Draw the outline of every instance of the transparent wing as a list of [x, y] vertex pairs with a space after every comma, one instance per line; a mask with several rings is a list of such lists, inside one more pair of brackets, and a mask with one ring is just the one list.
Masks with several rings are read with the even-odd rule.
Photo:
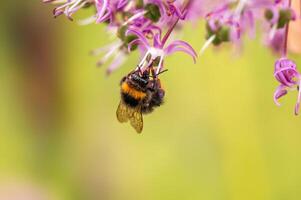
[[136, 133], [141, 133], [143, 129], [143, 119], [141, 111], [141, 108], [139, 108], [135, 110], [134, 111], [129, 119], [130, 119], [131, 126], [138, 132]]
[[118, 121], [122, 123], [128, 122], [130, 119], [130, 123], [133, 128], [138, 132], [136, 133], [141, 133], [143, 129], [143, 119], [141, 111], [141, 107], [139, 106], [135, 108], [128, 107], [127, 105], [126, 105], [121, 101], [119, 105], [116, 113]]
[[128, 121], [130, 115], [128, 114], [130, 114], [127, 106], [121, 101], [120, 102], [118, 108], [116, 112], [116, 115], [119, 122], [124, 123]]

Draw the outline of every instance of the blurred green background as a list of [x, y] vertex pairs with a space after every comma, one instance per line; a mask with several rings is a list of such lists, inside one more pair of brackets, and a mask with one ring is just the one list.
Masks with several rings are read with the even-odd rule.
[[[128, 124], [118, 124], [115, 113], [119, 100], [119, 80], [137, 65], [139, 54], [132, 55], [122, 68], [108, 77], [105, 76], [105, 66], [98, 68], [94, 65], [100, 57], [89, 56], [89, 51], [110, 42], [103, 25], [78, 26], [75, 22], [69, 22], [64, 16], [54, 20], [51, 14], [52, 6], [34, 0], [28, 1], [2, 2], [0, 38], [0, 199], [11, 200], [28, 199], [81, 200], [184, 200], [301, 200], [301, 145], [300, 118], [293, 115], [296, 94], [287, 95], [280, 108], [273, 104], [272, 97], [277, 84], [273, 77], [273, 65], [275, 58], [262, 44], [260, 35], [255, 41], [246, 39], [241, 55], [235, 55], [229, 46], [219, 50], [208, 49], [195, 66], [187, 55], [179, 54], [169, 57], [165, 64], [169, 71], [161, 77], [167, 95], [165, 105], [146, 117], [143, 135], [137, 135]], [[203, 23], [196, 26], [186, 25], [182, 39], [189, 41], [196, 49], [200, 49], [204, 41]], [[76, 15], [77, 20], [87, 15], [90, 11], [84, 11]], [[300, 64], [301, 60], [300, 56], [292, 56]]]

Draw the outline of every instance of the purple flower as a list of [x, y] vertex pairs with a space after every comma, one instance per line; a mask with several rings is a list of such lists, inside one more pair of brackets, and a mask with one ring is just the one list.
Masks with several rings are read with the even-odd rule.
[[197, 55], [193, 48], [187, 43], [183, 41], [177, 40], [172, 42], [166, 47], [165, 48], [165, 43], [161, 38], [161, 34], [159, 33], [156, 34], [153, 39], [153, 44], [150, 44], [148, 39], [145, 36], [145, 35], [138, 30], [133, 29], [129, 29], [126, 34], [133, 34], [137, 36], [137, 39], [133, 40], [129, 45], [129, 49], [132, 45], [137, 44], [139, 44], [144, 50], [144, 56], [140, 63], [138, 65], [137, 69], [140, 69], [143, 73], [147, 68], [151, 67], [155, 67], [153, 65], [155, 64], [157, 69], [156, 70], [156, 74], [158, 74], [163, 70], [163, 66], [164, 58], [167, 56], [179, 51], [186, 53], [192, 57], [195, 63]]
[[280, 84], [276, 90], [274, 94], [274, 101], [279, 107], [280, 103], [278, 101], [281, 97], [287, 94], [289, 90], [293, 90], [297, 89], [298, 91], [298, 95], [297, 102], [295, 108], [295, 114], [298, 115], [299, 111], [301, 96], [300, 85], [301, 87], [301, 76], [297, 70], [296, 65], [293, 61], [286, 58], [280, 58], [280, 59], [276, 61], [275, 66], [274, 76]]

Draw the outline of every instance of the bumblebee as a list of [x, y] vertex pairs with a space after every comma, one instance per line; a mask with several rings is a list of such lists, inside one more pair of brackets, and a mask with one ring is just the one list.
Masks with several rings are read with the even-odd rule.
[[[120, 83], [121, 91], [121, 99], [116, 113], [118, 121], [122, 123], [130, 121], [131, 126], [138, 132], [136, 133], [141, 133], [143, 129], [143, 114], [147, 114], [152, 112], [155, 107], [162, 105], [165, 93], [161, 86], [160, 79], [155, 74], [153, 69], [148, 69], [142, 73], [140, 70], [133, 71], [123, 78]], [[151, 71], [152, 75], [149, 75]]]

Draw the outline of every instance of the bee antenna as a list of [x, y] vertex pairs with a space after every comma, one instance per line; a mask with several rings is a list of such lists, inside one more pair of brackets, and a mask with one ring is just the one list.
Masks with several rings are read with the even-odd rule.
[[168, 71], [168, 69], [164, 70], [160, 72], [155, 76], [157, 76], [164, 73]]

